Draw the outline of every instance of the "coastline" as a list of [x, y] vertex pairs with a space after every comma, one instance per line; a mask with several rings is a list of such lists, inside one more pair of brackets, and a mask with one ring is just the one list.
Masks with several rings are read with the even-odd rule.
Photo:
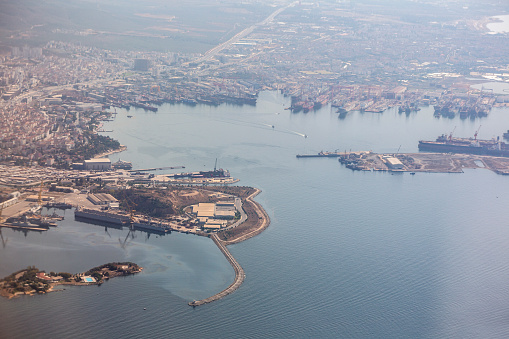
[[95, 156], [95, 158], [103, 158], [113, 154], [122, 152], [126, 150], [127, 150], [127, 146], [123, 145], [119, 145], [121, 146], [117, 149], [116, 149], [101, 153]]
[[226, 247], [220, 240], [217, 236], [217, 234], [212, 234], [211, 238], [221, 251], [230, 263], [234, 269], [235, 273], [235, 278], [232, 284], [231, 284], [224, 290], [208, 298], [196, 301], [189, 302], [188, 305], [194, 307], [203, 305], [220, 299], [232, 293], [240, 287], [243, 282], [245, 278], [245, 273], [243, 269], [240, 265], [231, 254]]
[[509, 33], [509, 28], [505, 30], [501, 30], [500, 27], [490, 27], [490, 25], [492, 25], [497, 24], [496, 26], [500, 26], [498, 24], [502, 24], [502, 26], [509, 21], [509, 15], [507, 14], [501, 14], [503, 15], [499, 15], [491, 17], [490, 16], [490, 20], [485, 26], [486, 30], [491, 34], [500, 34]]
[[[131, 262], [109, 263], [91, 269], [85, 272], [74, 275], [60, 272], [57, 277], [54, 272], [48, 275], [43, 271], [41, 271], [34, 266], [15, 272], [8, 276], [0, 280], [0, 296], [9, 299], [15, 298], [23, 295], [32, 296], [38, 294], [46, 294], [51, 292], [62, 291], [66, 289], [55, 289], [56, 286], [72, 285], [73, 286], [81, 286], [100, 285], [106, 281], [117, 277], [133, 275], [141, 272], [143, 268]], [[18, 290], [23, 283], [22, 291]], [[63, 279], [67, 274], [67, 281]], [[85, 279], [91, 279], [91, 281], [85, 281]], [[32, 273], [27, 276], [28, 272]]]
[[213, 234], [211, 238], [225, 256], [232, 266], [235, 272], [235, 277], [233, 282], [224, 290], [210, 297], [201, 300], [189, 302], [188, 305], [194, 307], [203, 305], [220, 299], [232, 293], [239, 288], [245, 279], [245, 273], [243, 269], [226, 247], [227, 245], [239, 243], [255, 236], [264, 231], [270, 225], [270, 218], [266, 212], [260, 204], [252, 199], [262, 191], [256, 188], [255, 191], [246, 198], [245, 202], [252, 206], [258, 217], [257, 223], [255, 225], [256, 227], [247, 233], [242, 233], [227, 240], [221, 240], [218, 235], [218, 233]]
[[488, 33], [492, 32], [490, 28], [488, 28], [489, 23], [490, 24], [503, 22], [503, 20], [495, 16], [491, 17], [485, 17], [479, 20], [473, 22], [473, 26], [476, 30]]
[[255, 188], [255, 191], [249, 195], [246, 199], [246, 203], [250, 204], [254, 209], [258, 217], [257, 227], [250, 231], [246, 234], [242, 234], [242, 233], [235, 237], [235, 236], [230, 239], [224, 240], [219, 239], [220, 242], [225, 245], [236, 244], [254, 237], [264, 231], [270, 224], [270, 219], [268, 215], [262, 206], [257, 202], [252, 199], [262, 192], [259, 188]]

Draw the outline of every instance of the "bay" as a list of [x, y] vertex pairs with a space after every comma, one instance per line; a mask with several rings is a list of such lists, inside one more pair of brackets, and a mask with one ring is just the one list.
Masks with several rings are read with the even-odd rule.
[[117, 109], [117, 119], [104, 127], [129, 150], [110, 158], [132, 161], [135, 168], [186, 165], [186, 171], [210, 170], [216, 162], [241, 180], [239, 184], [257, 187], [263, 190], [257, 198], [271, 216], [271, 226], [259, 236], [228, 248], [246, 271], [246, 280], [239, 290], [219, 301], [192, 309], [187, 302], [214, 294], [229, 285], [233, 279], [233, 270], [210, 239], [175, 233], [158, 238], [137, 232], [134, 239], [128, 238], [125, 251], [120, 246], [128, 232], [75, 222], [70, 214], [54, 231], [26, 236], [6, 229], [2, 231], [8, 241], [0, 256], [1, 276], [31, 264], [43, 269], [77, 272], [110, 261], [131, 260], [146, 268], [141, 275], [111, 280], [100, 287], [75, 287], [46, 295], [0, 301], [0, 333], [9, 338], [41, 337], [204, 338], [312, 337], [389, 338], [469, 337], [502, 338], [508, 335], [509, 284], [506, 209], [509, 199], [509, 180], [484, 169], [468, 170], [461, 174], [399, 174], [349, 171], [333, 159], [296, 159], [295, 154], [340, 150], [371, 150], [378, 152], [416, 152], [418, 139], [434, 139], [444, 132], [463, 137], [472, 136], [480, 126], [479, 138], [487, 139], [501, 134], [509, 128], [509, 110], [496, 108], [484, 120], [436, 119], [431, 106], [405, 116], [393, 108], [381, 114], [354, 112], [341, 119], [327, 106], [315, 112], [293, 114], [287, 110], [290, 100], [277, 92], [262, 92], [256, 106], [210, 106], [162, 105], [156, 114], [133, 108], [128, 112]]
[[491, 32], [495, 34], [509, 33], [509, 15], [501, 15], [493, 17], [500, 21], [499, 22], [488, 23], [487, 27], [490, 31]]

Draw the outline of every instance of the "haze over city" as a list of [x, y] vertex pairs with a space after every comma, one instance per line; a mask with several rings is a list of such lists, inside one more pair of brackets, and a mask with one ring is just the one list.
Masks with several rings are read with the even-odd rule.
[[297, 1], [239, 1], [11, 0], [0, 3], [0, 233], [2, 241], [0, 264], [0, 336], [10, 337], [88, 337], [100, 331], [115, 337], [262, 337], [506, 337], [509, 328], [502, 318], [509, 302], [505, 213], [509, 168], [509, 5], [504, 1], [363, 0]]

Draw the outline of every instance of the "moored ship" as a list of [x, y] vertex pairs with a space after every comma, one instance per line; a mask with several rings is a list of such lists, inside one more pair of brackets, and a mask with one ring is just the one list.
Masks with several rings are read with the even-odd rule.
[[437, 141], [419, 141], [418, 147], [420, 151], [425, 151], [445, 153], [459, 153], [494, 156], [509, 157], [509, 145], [500, 141], [500, 138], [489, 140], [480, 140], [476, 138], [476, 134], [474, 138], [453, 138], [444, 134], [435, 139]]
[[140, 220], [134, 222], [133, 225], [134, 229], [146, 231], [150, 231], [154, 232], [165, 233], [169, 231], [168, 227], [164, 224], [161, 222], [156, 222], [151, 220], [143, 219], [138, 219]]
[[133, 167], [131, 162], [123, 161], [119, 159], [118, 161], [112, 164], [112, 167], [116, 169], [122, 169], [131, 170], [132, 168]]
[[130, 221], [130, 216], [113, 213], [95, 210], [83, 208], [81, 209], [75, 209], [75, 218], [81, 218], [100, 221], [115, 224], [122, 225], [127, 225]]

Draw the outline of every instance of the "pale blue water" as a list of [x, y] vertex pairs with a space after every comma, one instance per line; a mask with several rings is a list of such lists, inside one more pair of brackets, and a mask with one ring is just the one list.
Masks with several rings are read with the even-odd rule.
[[488, 24], [487, 27], [491, 32], [496, 33], [509, 33], [509, 15], [499, 15], [501, 16], [496, 16], [494, 17], [502, 21]]
[[114, 279], [98, 287], [74, 287], [46, 295], [0, 301], [0, 337], [15, 338], [37, 337], [200, 338], [318, 337], [349, 338], [506, 338], [509, 333], [509, 257], [507, 217], [509, 179], [483, 169], [467, 170], [462, 174], [402, 174], [353, 172], [343, 167], [334, 159], [297, 159], [294, 154], [317, 152], [321, 150], [372, 150], [378, 152], [417, 151], [417, 141], [455, 130], [456, 136], [470, 136], [483, 124], [478, 137], [487, 138], [501, 134], [509, 128], [509, 110], [495, 109], [485, 120], [435, 119], [431, 107], [405, 117], [393, 109], [382, 114], [354, 113], [341, 120], [328, 107], [316, 112], [293, 114], [285, 109], [290, 101], [276, 93], [262, 93], [257, 106], [188, 107], [183, 105], [161, 107], [157, 114], [131, 109], [132, 120], [121, 110], [116, 121], [106, 126], [129, 150], [110, 158], [129, 160], [138, 168], [185, 165], [187, 170], [211, 169], [217, 156], [219, 164], [241, 180], [240, 185], [251, 185], [264, 190], [257, 198], [270, 215], [272, 223], [261, 235], [229, 248], [248, 275], [240, 289], [220, 301], [193, 309], [186, 302], [215, 294], [233, 281], [233, 270], [210, 239], [181, 234], [146, 238], [146, 233], [136, 232], [134, 239], [127, 238], [125, 250], [120, 247], [128, 232], [75, 222], [69, 210], [60, 226], [45, 233], [24, 235], [8, 230], [1, 231], [8, 240], [5, 248], [0, 248], [0, 275], [5, 275], [31, 264], [46, 270], [79, 272], [110, 261], [133, 261], [146, 268], [140, 275]]

